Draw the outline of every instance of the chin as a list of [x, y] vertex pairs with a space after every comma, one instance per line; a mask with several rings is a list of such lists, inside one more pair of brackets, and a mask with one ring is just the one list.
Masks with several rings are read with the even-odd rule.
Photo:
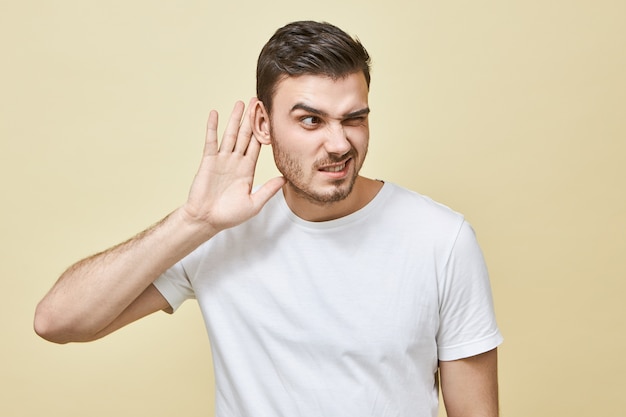
[[291, 187], [295, 192], [296, 194], [317, 205], [326, 205], [336, 203], [345, 200], [351, 193], [354, 185], [354, 181], [343, 181], [339, 184], [335, 184], [329, 187], [324, 188], [331, 188], [326, 190], [307, 188], [302, 188], [290, 183]]

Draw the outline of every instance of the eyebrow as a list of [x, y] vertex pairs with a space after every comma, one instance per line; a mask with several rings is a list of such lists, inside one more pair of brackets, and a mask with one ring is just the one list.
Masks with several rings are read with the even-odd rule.
[[[310, 113], [323, 117], [328, 117], [327, 113], [321, 110], [312, 107], [302, 103], [296, 103], [292, 108], [290, 112], [293, 112], [297, 110], [303, 110]], [[370, 107], [365, 107], [365, 108], [354, 111], [343, 115], [342, 118], [347, 119], [366, 115], [370, 113]]]

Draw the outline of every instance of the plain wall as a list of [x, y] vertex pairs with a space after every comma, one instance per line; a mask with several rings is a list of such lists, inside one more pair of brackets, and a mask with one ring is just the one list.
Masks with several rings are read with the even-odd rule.
[[[2, 0], [0, 7], [0, 174], [2, 203], [0, 221], [1, 363], [0, 416], [210, 416], [213, 412], [213, 384], [208, 340], [196, 305], [189, 301], [174, 316], [158, 313], [95, 343], [58, 346], [39, 339], [31, 329], [35, 305], [65, 268], [78, 259], [122, 241], [162, 218], [184, 201], [200, 157], [206, 116], [215, 107], [225, 120], [237, 98], [247, 101], [254, 93], [255, 63], [259, 50], [276, 28], [295, 19], [327, 20], [361, 39], [373, 57], [370, 154], [362, 173], [412, 188], [462, 212], [475, 228], [489, 265], [499, 323], [506, 340], [500, 350], [501, 411], [505, 417], [622, 416], [626, 408], [624, 307], [626, 234], [626, 3], [622, 1], [482, 1], [468, 2], [320, 0], [312, 3], [239, 1], [13, 1]], [[267, 148], [258, 167], [258, 182], [276, 175]]]

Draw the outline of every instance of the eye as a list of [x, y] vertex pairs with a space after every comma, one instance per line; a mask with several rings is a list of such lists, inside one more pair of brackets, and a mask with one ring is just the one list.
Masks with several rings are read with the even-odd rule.
[[300, 117], [300, 121], [305, 127], [310, 128], [315, 127], [320, 124], [321, 121], [319, 117], [315, 116], [305, 116], [301, 118]]
[[367, 118], [364, 116], [361, 116], [357, 117], [351, 118], [344, 120], [343, 124], [346, 126], [351, 126], [355, 127], [364, 125], [366, 121]]

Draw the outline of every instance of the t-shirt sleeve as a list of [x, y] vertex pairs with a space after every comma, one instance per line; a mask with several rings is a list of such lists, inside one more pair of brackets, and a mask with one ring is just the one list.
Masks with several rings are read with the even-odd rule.
[[188, 277], [182, 262], [182, 261], [176, 264], [166, 271], [152, 283], [168, 302], [174, 311], [178, 309], [185, 300], [195, 298], [195, 294]]
[[464, 221], [454, 242], [449, 258], [441, 275], [439, 286], [440, 319], [437, 337], [437, 343], [439, 360], [448, 361], [460, 359], [476, 355], [490, 350], [502, 343], [503, 339], [496, 322], [492, 295], [488, 273], [482, 253], [473, 230], [469, 224]]

